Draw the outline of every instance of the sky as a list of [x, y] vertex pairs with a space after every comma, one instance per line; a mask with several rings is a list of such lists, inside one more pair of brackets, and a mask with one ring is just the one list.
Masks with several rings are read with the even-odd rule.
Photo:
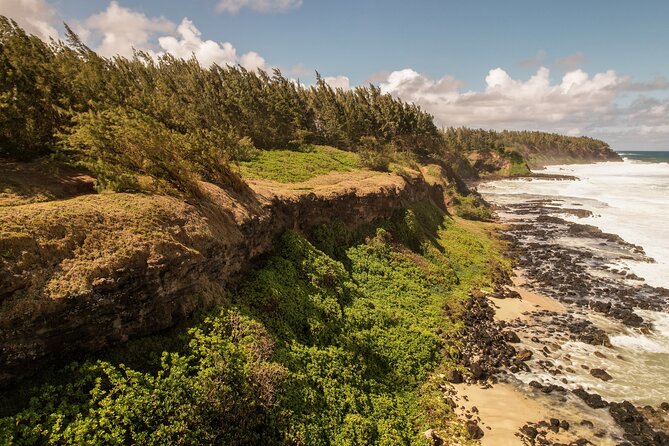
[[433, 115], [438, 126], [465, 126], [498, 129], [540, 130], [602, 138], [617, 150], [669, 150], [669, 0], [531, 0], [456, 0], [179, 0], [0, 0], [0, 14], [14, 19], [28, 31], [45, 39], [63, 37], [63, 21], [76, 31], [89, 46], [105, 56], [131, 56], [135, 48], [157, 56], [167, 53], [186, 58], [195, 55], [203, 66], [239, 64], [250, 69], [280, 69], [284, 75], [308, 85], [314, 82], [316, 70], [334, 87], [348, 88], [375, 83], [385, 92], [416, 103]]

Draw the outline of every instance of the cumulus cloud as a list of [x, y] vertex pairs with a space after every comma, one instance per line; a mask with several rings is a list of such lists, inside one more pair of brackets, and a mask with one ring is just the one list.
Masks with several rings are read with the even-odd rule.
[[85, 41], [93, 43], [98, 54], [109, 57], [117, 55], [128, 57], [136, 50], [144, 51], [155, 57], [168, 53], [176, 57], [187, 59], [193, 56], [197, 58], [201, 65], [206, 67], [216, 64], [223, 66], [239, 64], [251, 70], [266, 67], [265, 59], [256, 52], [251, 51], [238, 57], [236, 48], [229, 42], [218, 42], [203, 38], [201, 32], [190, 19], [184, 17], [178, 25], [163, 17], [149, 17], [143, 13], [119, 5], [117, 1], [112, 1], [104, 11], [93, 15], [81, 23], [76, 24], [75, 28]]
[[316, 70], [306, 67], [303, 63], [299, 63], [292, 66], [288, 71], [289, 75], [300, 77], [306, 77], [313, 76]]
[[265, 59], [256, 52], [252, 51], [242, 55], [239, 59], [239, 64], [245, 68], [250, 70], [267, 69], [266, 63]]
[[51, 38], [58, 39], [59, 35], [57, 30], [53, 25], [56, 19], [56, 11], [44, 0], [0, 0], [0, 14], [10, 18], [14, 20], [29, 33], [33, 34], [45, 40], [49, 40]]
[[507, 72], [500, 68], [491, 69], [485, 79], [487, 86], [480, 92], [470, 91], [462, 93], [458, 90], [462, 83], [450, 76], [435, 80], [430, 79], [410, 69], [392, 72], [380, 86], [383, 91], [420, 104], [434, 115], [443, 125], [506, 126], [525, 126], [538, 123], [555, 123], [560, 121], [581, 119], [587, 114], [596, 110], [603, 111], [611, 107], [616, 88], [626, 80], [611, 70], [591, 77], [581, 69], [566, 73], [559, 83], [551, 84], [549, 68], [540, 67], [535, 74], [525, 81], [513, 79]]
[[218, 43], [212, 40], [202, 40], [202, 34], [188, 18], [184, 18], [177, 28], [178, 37], [172, 36], [164, 36], [157, 39], [162, 50], [177, 57], [187, 59], [194, 55], [201, 64], [206, 67], [215, 64], [222, 66], [239, 64], [250, 70], [254, 70], [265, 67], [265, 60], [257, 53], [252, 51], [245, 54], [238, 58], [236, 48], [229, 42]]
[[172, 36], [165, 36], [158, 39], [159, 45], [164, 51], [177, 57], [187, 59], [194, 55], [203, 66], [208, 66], [214, 63], [224, 66], [228, 64], [235, 64], [237, 60], [236, 50], [232, 44], [228, 42], [220, 44], [211, 40], [203, 40], [200, 32], [189, 19], [184, 18], [177, 28], [178, 37]]
[[174, 31], [176, 24], [162, 17], [152, 18], [148, 17], [144, 14], [119, 5], [117, 1], [112, 1], [105, 10], [86, 19], [82, 26], [93, 36], [102, 40], [95, 50], [100, 54], [108, 57], [118, 55], [129, 57], [133, 55], [133, 48], [150, 52], [155, 50], [155, 38], [160, 33], [169, 33]]
[[621, 93], [634, 89], [639, 90], [664, 87], [665, 81], [662, 77], [649, 84], [638, 84], [612, 70], [591, 75], [580, 69], [568, 71], [556, 81], [552, 81], [549, 68], [541, 67], [528, 80], [513, 79], [505, 70], [499, 68], [491, 69], [485, 79], [485, 88], [481, 91], [461, 91], [462, 82], [449, 76], [438, 79], [431, 79], [411, 69], [407, 69], [391, 72], [380, 85], [382, 91], [418, 104], [433, 115], [438, 124], [446, 126], [468, 126], [501, 129], [538, 129], [573, 134], [589, 134], [602, 137], [614, 143], [625, 141], [623, 135], [639, 134], [664, 135], [665, 144], [669, 136], [666, 126], [669, 121], [669, 103], [657, 99], [639, 98], [626, 108], [618, 105], [617, 100]]
[[248, 8], [255, 11], [264, 13], [271, 12], [279, 12], [299, 8], [302, 4], [304, 0], [219, 0], [217, 7], [218, 12], [225, 12], [233, 14], [237, 13], [241, 8]]
[[346, 90], [351, 89], [349, 77], [340, 75], [338, 76], [327, 76], [323, 77], [323, 81], [333, 88], [340, 88]]

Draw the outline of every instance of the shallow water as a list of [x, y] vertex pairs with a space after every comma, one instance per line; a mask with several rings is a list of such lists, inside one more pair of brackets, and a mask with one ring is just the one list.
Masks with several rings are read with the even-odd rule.
[[578, 177], [579, 181], [557, 181], [537, 179], [517, 180], [505, 180], [482, 184], [478, 189], [489, 201], [501, 203], [543, 198], [557, 198], [565, 200], [560, 207], [567, 208], [578, 207], [592, 212], [593, 216], [580, 219], [572, 215], [566, 215], [565, 219], [595, 226], [606, 232], [617, 234], [630, 243], [642, 246], [647, 254], [657, 262], [653, 264], [621, 260], [617, 261], [618, 267], [628, 267], [636, 274], [644, 278], [649, 285], [669, 288], [669, 163], [652, 163], [627, 160], [622, 163], [604, 163], [580, 165], [551, 166], [541, 173], [572, 175]]
[[[500, 205], [517, 205], [539, 200], [556, 200], [549, 204], [554, 214], [568, 221], [596, 226], [605, 232], [620, 235], [626, 242], [642, 247], [648, 257], [654, 259], [653, 263], [595, 240], [572, 237], [557, 237], [550, 241], [570, 249], [588, 250], [605, 259], [609, 268], [583, 264], [583, 269], [593, 277], [607, 277], [612, 269], [629, 271], [643, 280], [622, 280], [627, 284], [669, 288], [669, 164], [642, 162], [628, 159], [621, 163], [603, 163], [584, 165], [552, 166], [543, 173], [573, 175], [578, 181], [559, 181], [544, 179], [501, 180], [480, 185], [479, 190], [488, 201]], [[577, 341], [561, 341], [553, 339], [562, 348], [554, 349], [549, 359], [570, 372], [556, 375], [535, 368], [529, 373], [516, 375], [524, 382], [535, 381], [563, 385], [571, 390], [580, 386], [591, 392], [596, 392], [609, 401], [628, 400], [638, 405], [657, 405], [669, 399], [669, 313], [635, 309], [635, 313], [642, 317], [652, 329], [626, 327], [620, 322], [590, 310], [587, 306], [569, 307], [569, 313], [590, 321], [608, 334], [612, 347], [596, 346]], [[503, 210], [499, 214], [506, 221], [522, 221], [533, 217]], [[589, 371], [592, 367], [605, 369], [614, 379], [606, 382], [592, 376]], [[537, 353], [553, 335], [547, 333], [536, 346], [524, 339]], [[580, 209], [593, 212], [589, 217], [579, 218], [568, 209]], [[600, 296], [587, 295], [582, 299], [595, 299]]]

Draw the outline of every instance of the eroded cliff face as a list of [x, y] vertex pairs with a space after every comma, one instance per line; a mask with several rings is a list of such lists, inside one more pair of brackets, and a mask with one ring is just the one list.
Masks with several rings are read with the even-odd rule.
[[307, 234], [318, 225], [337, 220], [353, 228], [380, 218], [387, 218], [410, 202], [429, 199], [443, 205], [443, 184], [429, 184], [419, 175], [401, 176], [360, 171], [345, 178], [324, 176], [307, 186], [291, 188], [268, 182], [256, 182], [243, 192], [226, 191], [208, 184], [209, 201], [195, 205], [170, 197], [135, 194], [91, 194], [63, 200], [0, 208], [0, 386], [4, 386], [35, 371], [48, 362], [76, 353], [95, 351], [131, 338], [163, 330], [188, 317], [195, 311], [213, 305], [223, 289], [272, 249], [273, 241], [288, 228]]

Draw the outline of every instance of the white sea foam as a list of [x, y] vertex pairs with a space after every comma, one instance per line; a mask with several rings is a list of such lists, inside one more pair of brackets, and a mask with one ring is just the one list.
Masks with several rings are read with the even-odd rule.
[[669, 287], [669, 166], [665, 163], [650, 163], [626, 160], [622, 163], [604, 163], [581, 165], [550, 166], [545, 173], [572, 175], [578, 177], [579, 181], [556, 181], [537, 179], [529, 181], [506, 180], [481, 185], [480, 190], [484, 195], [512, 195], [525, 194], [538, 197], [565, 199], [564, 208], [578, 204], [580, 208], [592, 211], [593, 217], [584, 218], [568, 217], [569, 220], [596, 226], [604, 231], [617, 234], [630, 243], [642, 246], [649, 257], [653, 258], [657, 263], [622, 261], [620, 266], [626, 266], [633, 272], [646, 280], [649, 285]]
[[663, 345], [659, 342], [652, 339], [647, 336], [639, 335], [618, 335], [610, 338], [611, 345], [627, 349], [633, 349], [653, 353], [669, 353], [669, 346]]
[[[562, 200], [553, 204], [566, 209], [584, 209], [592, 212], [592, 217], [580, 218], [568, 212], [562, 215], [566, 220], [596, 226], [605, 232], [617, 234], [630, 243], [641, 246], [649, 257], [657, 261], [653, 263], [619, 259], [614, 262], [617, 269], [628, 268], [652, 286], [669, 287], [669, 165], [665, 163], [649, 163], [626, 159], [623, 163], [552, 166], [545, 173], [577, 176], [578, 181], [560, 181], [540, 179], [522, 180], [505, 180], [482, 184], [479, 189], [486, 199], [501, 204], [541, 199]], [[604, 355], [594, 355], [603, 348], [577, 342], [568, 342], [562, 345], [555, 358], [558, 363], [573, 370], [568, 377], [570, 387], [582, 386], [612, 401], [632, 400], [638, 404], [657, 404], [665, 400], [669, 392], [669, 314], [652, 311], [636, 310], [639, 315], [652, 324], [653, 330], [649, 332], [627, 327], [616, 321], [594, 313], [588, 316], [597, 326], [609, 333], [612, 349], [604, 349]], [[613, 381], [605, 382], [592, 376], [589, 371], [581, 368], [582, 364], [607, 370], [613, 377]], [[560, 384], [561, 377], [533, 372], [521, 377], [526, 382], [538, 378], [543, 381]], [[592, 250], [597, 250], [599, 244], [570, 238], [558, 239], [558, 243], [586, 245]], [[509, 218], [518, 219], [519, 215], [509, 214]]]

